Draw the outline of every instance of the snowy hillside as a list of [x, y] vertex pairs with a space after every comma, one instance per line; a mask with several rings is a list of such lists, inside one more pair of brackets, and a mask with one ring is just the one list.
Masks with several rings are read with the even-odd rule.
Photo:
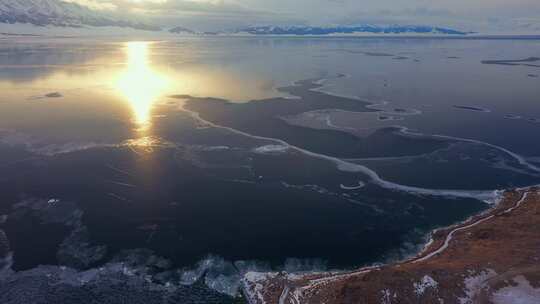
[[10, 23], [8, 24], [24, 23], [42, 26], [50, 25], [66, 27], [97, 26], [113, 26], [126, 27], [144, 30], [159, 30], [158, 27], [145, 24], [117, 18], [110, 13], [103, 11], [98, 11], [73, 3], [64, 2], [60, 0], [0, 0], [0, 23]]

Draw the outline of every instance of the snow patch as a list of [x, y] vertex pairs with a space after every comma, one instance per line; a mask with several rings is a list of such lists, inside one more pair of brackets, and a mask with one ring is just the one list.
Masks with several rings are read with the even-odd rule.
[[488, 269], [481, 272], [476, 275], [465, 278], [464, 282], [465, 288], [464, 292], [467, 296], [458, 298], [460, 304], [474, 304], [474, 298], [481, 290], [484, 285], [484, 282], [497, 275], [495, 271]]
[[264, 297], [264, 288], [263, 284], [264, 282], [274, 278], [279, 274], [277, 273], [267, 273], [253, 272], [249, 272], [244, 275], [242, 282], [244, 287], [244, 293], [249, 303], [258, 303], [265, 304]]
[[535, 289], [524, 276], [517, 276], [512, 280], [518, 285], [514, 286], [509, 286], [501, 289], [494, 293], [492, 297], [493, 304], [535, 304], [539, 303], [540, 295], [540, 289]]
[[398, 297], [396, 292], [392, 293], [391, 290], [387, 289], [385, 289], [381, 291], [382, 296], [381, 299], [381, 304], [392, 304], [392, 300], [396, 300]]
[[413, 284], [416, 295], [420, 296], [424, 294], [427, 289], [438, 289], [438, 282], [436, 281], [431, 277], [427, 275], [425, 275], [420, 282], [416, 283]]

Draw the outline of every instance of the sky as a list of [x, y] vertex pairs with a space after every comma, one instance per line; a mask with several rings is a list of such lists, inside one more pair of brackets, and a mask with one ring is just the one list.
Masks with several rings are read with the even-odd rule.
[[467, 30], [484, 30], [488, 29], [499, 30], [506, 27], [522, 27], [540, 31], [540, 0], [65, 0], [82, 4], [97, 9], [112, 11], [123, 14], [137, 14], [166, 25], [183, 26], [203, 30], [208, 30], [226, 27], [230, 28], [251, 25], [275, 24], [280, 25], [344, 25], [369, 23], [384, 24], [426, 24], [452, 27]]

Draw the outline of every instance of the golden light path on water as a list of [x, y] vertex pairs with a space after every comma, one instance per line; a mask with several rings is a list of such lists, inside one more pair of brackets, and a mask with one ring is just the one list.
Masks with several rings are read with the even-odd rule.
[[136, 42], [127, 42], [125, 46], [125, 51], [127, 58], [127, 67], [125, 71], [120, 74], [114, 85], [115, 89], [119, 91], [127, 100], [133, 111], [133, 119], [141, 131], [149, 128], [151, 123], [152, 108], [159, 98], [163, 96], [169, 87], [171, 82], [169, 78], [153, 69], [150, 59], [150, 54], [151, 42]]

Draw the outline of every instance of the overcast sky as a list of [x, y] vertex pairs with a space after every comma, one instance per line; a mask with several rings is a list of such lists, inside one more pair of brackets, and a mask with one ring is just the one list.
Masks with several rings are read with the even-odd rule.
[[355, 24], [368, 23], [393, 23], [438, 25], [470, 30], [483, 30], [509, 26], [527, 27], [540, 30], [540, 0], [64, 0], [80, 3], [94, 8], [110, 10], [120, 13], [140, 14], [166, 25], [176, 25], [204, 29], [244, 26], [249, 24], [308, 25]]

